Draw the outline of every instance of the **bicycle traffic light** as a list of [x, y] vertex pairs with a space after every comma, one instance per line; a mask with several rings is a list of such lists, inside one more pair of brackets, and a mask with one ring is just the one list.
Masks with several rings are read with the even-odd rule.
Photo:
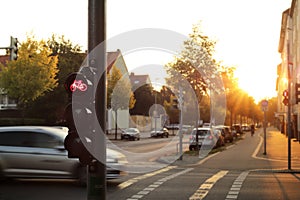
[[13, 37], [11, 37], [10, 46], [10, 60], [17, 60], [18, 56], [18, 39]]
[[68, 135], [66, 137], [64, 143], [65, 147], [68, 152], [68, 158], [79, 158], [80, 162], [86, 165], [91, 163], [94, 159], [89, 150], [91, 147], [95, 131], [92, 123], [95, 118], [94, 105], [94, 92], [93, 77], [93, 73], [89, 73], [90, 69], [86, 69], [89, 67], [83, 67], [80, 72], [72, 73], [67, 77], [64, 86], [68, 94], [68, 103], [65, 109], [64, 117], [66, 122], [69, 129]]
[[172, 105], [173, 109], [178, 109], [178, 100], [175, 96], [172, 100]]
[[283, 93], [283, 98], [284, 96], [283, 103], [286, 107], [289, 103], [289, 97], [288, 90], [284, 90]]

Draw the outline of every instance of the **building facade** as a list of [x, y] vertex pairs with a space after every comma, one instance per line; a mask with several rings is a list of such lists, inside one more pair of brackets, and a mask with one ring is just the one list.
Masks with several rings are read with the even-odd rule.
[[294, 138], [299, 139], [300, 127], [300, 102], [297, 103], [296, 83], [300, 83], [300, 38], [300, 5], [298, 0], [293, 0], [289, 9], [285, 10], [282, 14], [282, 20], [281, 25], [279, 45], [278, 50], [281, 55], [281, 63], [277, 67], [277, 73], [278, 77], [277, 80], [276, 87], [278, 94], [278, 98], [277, 111], [276, 116], [278, 120], [278, 125], [283, 133], [287, 135], [288, 110], [288, 106], [283, 104], [283, 94], [286, 89], [289, 93], [289, 101], [291, 117], [291, 127], [292, 133], [291, 137]]

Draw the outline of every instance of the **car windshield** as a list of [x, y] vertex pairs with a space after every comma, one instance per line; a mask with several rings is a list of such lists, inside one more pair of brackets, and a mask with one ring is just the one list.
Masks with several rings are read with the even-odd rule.
[[133, 133], [138, 131], [135, 129], [126, 129], [126, 132], [132, 132]]
[[199, 131], [193, 130], [192, 135], [196, 135], [198, 133], [199, 136], [204, 136], [209, 134], [209, 130], [197, 130]]

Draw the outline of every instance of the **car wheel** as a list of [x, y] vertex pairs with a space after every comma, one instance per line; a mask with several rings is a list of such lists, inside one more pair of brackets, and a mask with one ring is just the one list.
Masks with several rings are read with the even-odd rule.
[[121, 140], [125, 139], [123, 138], [125, 137], [121, 136]]

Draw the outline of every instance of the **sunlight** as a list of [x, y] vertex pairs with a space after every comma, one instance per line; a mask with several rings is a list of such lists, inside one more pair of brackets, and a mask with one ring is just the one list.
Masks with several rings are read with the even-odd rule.
[[253, 70], [238, 70], [237, 69], [236, 74], [237, 79], [238, 77], [239, 87], [245, 91], [251, 96], [254, 98], [256, 103], [263, 99], [268, 99], [273, 97], [277, 95], [276, 90], [276, 73], [275, 75], [268, 73], [257, 73], [257, 71]]

